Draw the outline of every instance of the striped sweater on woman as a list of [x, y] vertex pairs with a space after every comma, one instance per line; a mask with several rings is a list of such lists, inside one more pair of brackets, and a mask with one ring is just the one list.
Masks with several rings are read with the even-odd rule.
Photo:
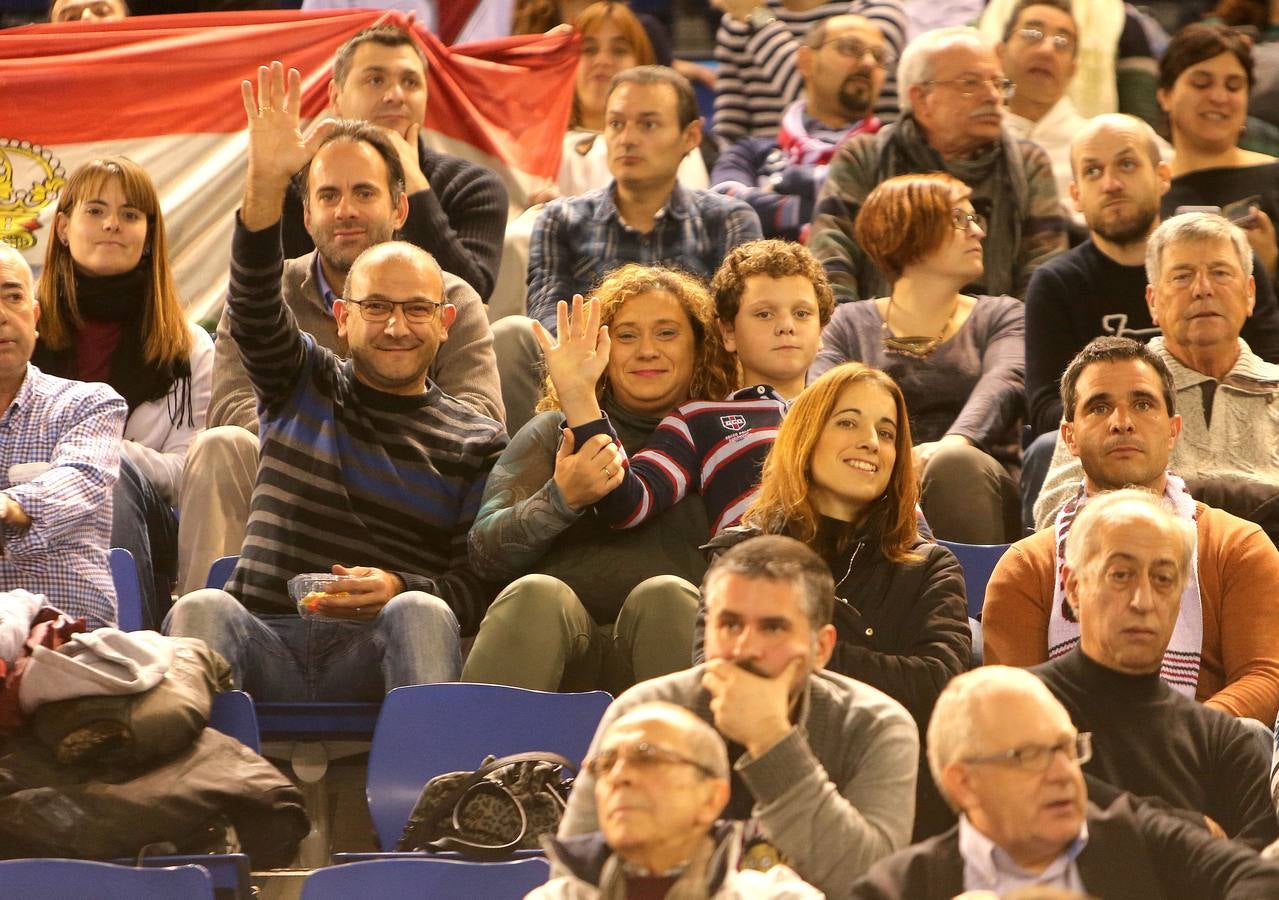
[[855, 14], [863, 16], [879, 27], [894, 59], [888, 62], [885, 81], [873, 111], [883, 123], [896, 121], [899, 114], [895, 59], [904, 49], [907, 16], [900, 0], [838, 0], [803, 11], [791, 11], [779, 0], [767, 0], [762, 4], [777, 18], [760, 28], [725, 15], [716, 34], [717, 86], [712, 133], [723, 146], [747, 137], [776, 138], [784, 109], [802, 96], [804, 83], [797, 66], [798, 47], [807, 31], [819, 22], [838, 15]]
[[507, 441], [503, 426], [447, 395], [429, 381], [425, 393], [406, 397], [380, 392], [356, 380], [351, 363], [323, 348], [300, 329], [281, 297], [282, 257], [279, 226], [252, 233], [236, 220], [228, 300], [230, 328], [259, 402], [261, 462], [241, 558], [226, 589], [254, 612], [279, 613], [292, 609], [285, 583], [294, 574], [329, 570], [334, 563], [377, 567], [401, 576], [407, 590], [421, 590], [443, 599], [454, 612], [464, 634], [475, 632], [494, 591], [469, 565], [466, 539], [490, 470]]

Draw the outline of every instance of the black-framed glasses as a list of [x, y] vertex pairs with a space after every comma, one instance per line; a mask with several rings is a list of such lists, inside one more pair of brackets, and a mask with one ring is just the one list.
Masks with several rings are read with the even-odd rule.
[[957, 78], [941, 80], [931, 80], [923, 82], [924, 85], [953, 85], [964, 97], [971, 97], [984, 87], [992, 89], [1004, 99], [1009, 99], [1015, 94], [1016, 84], [1012, 80], [1005, 78], [981, 78], [969, 75]]
[[1087, 763], [1092, 757], [1092, 735], [1088, 732], [1083, 732], [1052, 745], [1028, 745], [999, 753], [965, 758], [961, 761], [970, 764], [997, 764], [1010, 765], [1032, 772], [1043, 772], [1047, 770], [1058, 753], [1063, 753], [1069, 762], [1079, 765]]
[[[1067, 34], [1057, 33], [1051, 36], [1051, 42], [1055, 51], [1066, 53], [1073, 53], [1076, 43], [1074, 39]], [[1033, 27], [1025, 27], [1017, 30], [1016, 34], [1029, 45], [1037, 45], [1046, 38], [1046, 34], [1042, 29]]]
[[379, 323], [387, 321], [397, 308], [402, 308], [404, 317], [409, 323], [422, 324], [433, 322], [439, 309], [444, 305], [442, 302], [421, 300], [395, 301], [380, 299], [367, 299], [363, 300], [347, 299], [346, 303], [354, 304], [359, 308], [361, 316], [366, 322]]
[[951, 223], [954, 228], [962, 232], [968, 232], [973, 225], [984, 233], [986, 232], [987, 220], [981, 213], [971, 212], [958, 208], [954, 208], [951, 215]]
[[823, 47], [834, 46], [837, 53], [846, 58], [859, 60], [869, 53], [877, 65], [885, 66], [894, 58], [889, 48], [882, 46], [875, 46], [869, 45], [857, 38], [851, 37], [841, 37], [826, 41], [819, 46]]
[[619, 758], [639, 769], [651, 769], [661, 765], [683, 764], [691, 766], [709, 777], [717, 777], [715, 772], [707, 766], [693, 759], [676, 752], [644, 741], [611, 747], [600, 751], [583, 762], [583, 767], [597, 779], [612, 772]]

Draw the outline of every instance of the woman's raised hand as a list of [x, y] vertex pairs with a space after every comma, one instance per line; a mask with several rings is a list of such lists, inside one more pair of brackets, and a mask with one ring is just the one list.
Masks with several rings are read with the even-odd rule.
[[607, 326], [600, 326], [600, 304], [596, 298], [586, 302], [580, 293], [573, 296], [571, 311], [567, 302], [561, 300], [557, 305], [557, 321], [558, 339], [551, 336], [539, 322], [533, 322], [534, 334], [542, 350], [549, 374], [561, 403], [561, 407], [572, 427], [600, 417], [595, 389], [607, 367], [610, 350], [610, 342]]

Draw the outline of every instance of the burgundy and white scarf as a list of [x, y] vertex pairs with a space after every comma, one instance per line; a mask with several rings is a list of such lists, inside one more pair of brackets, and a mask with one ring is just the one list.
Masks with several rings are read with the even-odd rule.
[[806, 116], [806, 103], [801, 100], [789, 105], [783, 114], [778, 135], [778, 144], [790, 165], [827, 165], [842, 141], [853, 135], [865, 133], [875, 134], [882, 124], [873, 114], [844, 130], [826, 129], [819, 121]]
[[[1196, 544], [1191, 557], [1191, 569], [1184, 586], [1178, 619], [1164, 656], [1160, 674], [1164, 681], [1179, 692], [1194, 700], [1200, 671], [1203, 637], [1202, 605], [1198, 579], [1197, 529]], [[1067, 653], [1079, 643], [1079, 625], [1066, 599], [1063, 569], [1066, 541], [1071, 526], [1087, 499], [1086, 490], [1082, 482], [1077, 493], [1060, 511], [1055, 522], [1055, 550], [1054, 593], [1048, 628], [1048, 659], [1055, 659]], [[1182, 479], [1168, 472], [1166, 477], [1165, 500], [1175, 513], [1193, 524], [1196, 518], [1197, 508]]]

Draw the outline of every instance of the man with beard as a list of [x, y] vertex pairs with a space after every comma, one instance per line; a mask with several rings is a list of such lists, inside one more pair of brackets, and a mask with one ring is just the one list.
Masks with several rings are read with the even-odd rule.
[[[395, 686], [456, 679], [460, 673], [460, 634], [475, 631], [493, 593], [469, 562], [466, 539], [489, 471], [507, 440], [501, 424], [442, 392], [427, 373], [439, 347], [446, 342], [457, 311], [446, 299], [443, 274], [434, 258], [413, 244], [395, 241], [375, 244], [354, 259], [333, 309], [338, 335], [351, 349], [347, 362], [303, 332], [282, 298], [281, 215], [289, 177], [306, 163], [311, 151], [299, 131], [300, 75], [276, 62], [259, 70], [257, 98], [247, 80], [241, 89], [249, 127], [248, 176], [233, 238], [227, 319], [259, 406], [262, 451], [244, 548], [226, 590], [206, 589], [182, 597], [165, 622], [166, 633], [199, 637], [229, 660], [236, 685], [263, 701], [374, 700]], [[323, 202], [330, 187], [322, 162], [340, 151], [363, 153], [366, 146], [329, 135], [310, 170], [311, 203]], [[294, 600], [286, 583], [296, 574], [329, 571], [339, 577]], [[384, 181], [357, 182], [339, 204], [372, 202]]]
[[995, 50], [974, 28], [945, 28], [924, 34], [905, 48], [898, 70], [903, 112], [901, 120], [872, 134], [861, 134], [839, 145], [819, 196], [809, 247], [824, 264], [839, 302], [887, 296], [889, 283], [854, 239], [854, 222], [866, 197], [879, 182], [900, 174], [946, 171], [973, 190], [972, 204], [989, 223], [983, 245], [984, 273], [966, 292], [1022, 297], [1033, 270], [1068, 247], [1050, 158], [1036, 143], [1018, 139], [1002, 126], [1003, 104], [1016, 87], [1006, 78]]
[[[406, 220], [410, 207], [401, 159], [383, 130], [358, 121], [331, 120], [313, 134], [307, 150], [314, 152], [300, 179], [304, 200], [304, 221], [317, 249], [285, 263], [281, 283], [283, 299], [296, 321], [320, 346], [344, 354], [333, 310], [355, 259], [370, 246], [390, 240]], [[256, 399], [225, 309], [219, 325], [207, 430], [198, 435], [188, 452], [180, 495], [178, 588], [183, 593], [202, 587], [213, 560], [240, 552], [258, 460], [259, 422]], [[443, 276], [446, 299], [457, 311], [448, 339], [432, 361], [431, 375], [441, 390], [467, 404], [475, 412], [502, 421], [503, 413], [491, 332], [480, 298], [463, 279], [446, 272]]]
[[1079, 624], [1065, 600], [1062, 569], [1067, 538], [1081, 511], [1100, 493], [1132, 486], [1155, 492], [1181, 519], [1194, 524], [1196, 539], [1194, 567], [1181, 595], [1180, 620], [1164, 655], [1163, 678], [1185, 695], [1237, 717], [1273, 724], [1279, 705], [1279, 598], [1272, 587], [1279, 583], [1279, 552], [1259, 526], [1192, 498], [1183, 479], [1169, 469], [1169, 458], [1182, 430], [1182, 418], [1176, 414], [1177, 386], [1162, 353], [1128, 338], [1107, 336], [1094, 339], [1072, 360], [1060, 382], [1066, 418], [1061, 424], [1060, 437], [1082, 468], [1082, 476], [1051, 525], [1012, 545], [997, 564], [988, 583], [982, 617], [985, 662], [1026, 667], [1063, 655], [1079, 640]]
[[797, 241], [807, 228], [828, 163], [840, 143], [853, 135], [877, 133], [881, 124], [871, 111], [883, 85], [890, 51], [878, 26], [860, 15], [842, 15], [818, 22], [804, 37], [796, 62], [804, 78], [805, 95], [784, 110], [778, 138], [747, 137], [731, 146], [720, 156], [711, 174], [711, 189], [747, 201], [758, 214], [765, 237]]
[[[1031, 433], [1039, 436], [1025, 451], [1021, 483], [1024, 521], [1034, 522], [1032, 508], [1046, 474], [1063, 411], [1058, 381], [1069, 362], [1092, 338], [1107, 334], [1145, 340], [1159, 334], [1146, 303], [1147, 274], [1144, 265], [1148, 238], [1159, 224], [1160, 199], [1169, 188], [1170, 170], [1161, 160], [1155, 133], [1148, 124], [1131, 116], [1113, 114], [1094, 117], [1073, 141], [1071, 197], [1089, 225], [1089, 239], [1041, 267], [1031, 280], [1026, 299], [1026, 383]], [[1268, 362], [1279, 362], [1279, 308], [1265, 268], [1253, 265], [1257, 299], [1253, 313], [1243, 323], [1241, 335], [1253, 353]]]
[[[794, 538], [772, 534], [743, 541], [715, 559], [701, 584], [706, 608], [705, 664], [640, 683], [621, 694], [610, 706], [597, 729], [589, 755], [599, 754], [613, 725], [633, 709], [654, 700], [685, 707], [723, 736], [732, 768], [731, 791], [722, 818], [749, 822], [743, 868], [765, 868], [780, 860], [829, 896], [837, 897], [874, 862], [910, 842], [919, 747], [917, 728], [902, 705], [871, 686], [825, 669], [835, 645], [833, 577], [821, 556]], [[589, 766], [579, 775], [558, 831], [560, 838], [600, 830], [594, 774]]]

